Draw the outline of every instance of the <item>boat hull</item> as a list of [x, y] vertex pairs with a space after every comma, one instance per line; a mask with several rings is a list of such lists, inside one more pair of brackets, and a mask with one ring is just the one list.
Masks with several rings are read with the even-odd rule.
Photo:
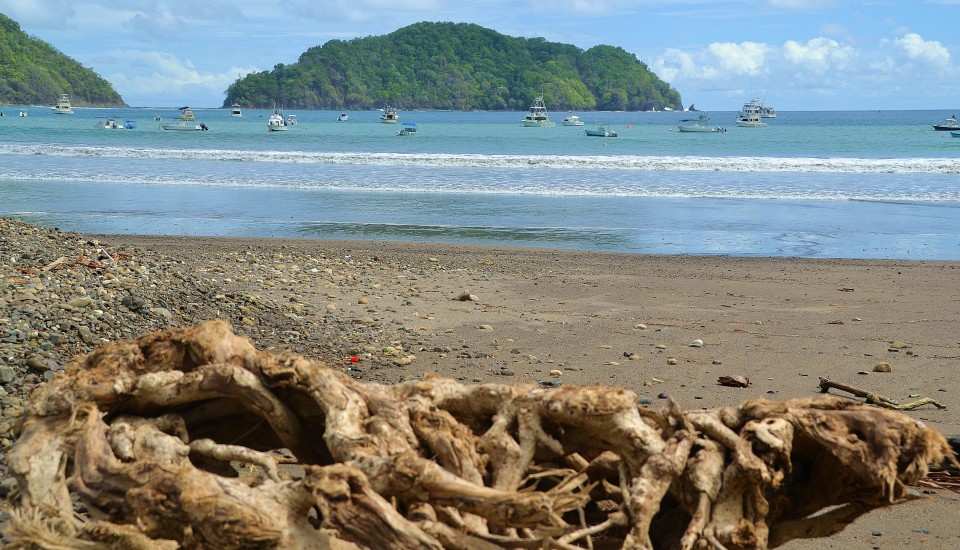
[[523, 127], [534, 127], [551, 128], [556, 126], [556, 123], [548, 121], [537, 121], [523, 120], [521, 123]]
[[721, 128], [717, 127], [695, 126], [678, 126], [678, 130], [681, 132], [702, 133], [706, 133], [719, 132]]
[[203, 131], [202, 125], [172, 124], [162, 124], [161, 126], [164, 130], [177, 131]]
[[951, 131], [960, 132], [960, 127], [956, 126], [933, 125], [933, 129], [937, 131]]

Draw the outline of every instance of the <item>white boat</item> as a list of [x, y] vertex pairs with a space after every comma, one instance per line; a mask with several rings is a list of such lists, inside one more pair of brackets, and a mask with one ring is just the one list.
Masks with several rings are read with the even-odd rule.
[[165, 130], [176, 131], [205, 131], [209, 128], [203, 123], [196, 123], [196, 119], [194, 114], [188, 106], [184, 106], [179, 109], [180, 113], [179, 120], [165, 124], [160, 116], [155, 118], [160, 122], [160, 127]]
[[584, 126], [584, 122], [580, 118], [580, 117], [569, 112], [567, 116], [562, 120], [562, 126]]
[[595, 128], [589, 128], [585, 129], [586, 136], [599, 137], [619, 137], [616, 131], [609, 128], [606, 123], [602, 122], [597, 124]]
[[759, 99], [755, 97], [743, 105], [737, 116], [736, 125], [739, 127], [757, 128], [767, 126], [767, 124], [761, 120], [762, 103]]
[[760, 114], [761, 118], [776, 118], [777, 116], [775, 109], [771, 106], [765, 105], [761, 105], [761, 110]]
[[409, 122], [405, 122], [400, 130], [397, 135], [400, 136], [413, 136], [417, 135], [417, 124]]
[[396, 109], [391, 107], [385, 107], [383, 114], [380, 115], [379, 119], [381, 123], [395, 124], [399, 122], [399, 117], [398, 113]]
[[27, 115], [27, 114], [26, 110], [22, 109], [19, 112], [19, 116], [22, 117], [26, 117]]
[[51, 108], [54, 113], [59, 114], [74, 114], [71, 104], [69, 94], [61, 94], [55, 105]]
[[338, 116], [337, 121], [340, 122], [348, 121], [349, 117], [350, 116], [345, 113], [342, 113]]
[[124, 120], [123, 122], [119, 122], [112, 117], [97, 116], [98, 120], [95, 126], [96, 128], [111, 129], [136, 129], [135, 120]]
[[297, 124], [298, 122], [298, 118], [296, 114], [290, 114], [285, 116], [287, 126], [292, 126]]
[[234, 103], [231, 108], [231, 116], [234, 117], [242, 117], [242, 112], [240, 104], [236, 103]]
[[556, 123], [550, 121], [546, 109], [543, 97], [537, 96], [530, 108], [530, 111], [521, 122], [522, 127], [555, 127]]
[[275, 108], [268, 120], [268, 132], [287, 131], [287, 123], [281, 110]]
[[695, 119], [689, 119], [679, 120], [678, 129], [681, 132], [702, 132], [706, 133], [721, 132], [726, 132], [726, 129], [721, 127], [710, 124], [710, 118], [705, 114], [701, 114]]

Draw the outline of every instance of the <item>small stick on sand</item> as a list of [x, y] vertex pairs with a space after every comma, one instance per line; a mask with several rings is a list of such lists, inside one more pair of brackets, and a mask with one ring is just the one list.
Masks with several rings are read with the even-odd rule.
[[833, 381], [820, 377], [819, 389], [821, 393], [828, 393], [831, 388], [850, 393], [856, 397], [867, 398], [872, 396], [879, 402], [876, 404], [885, 403], [896, 406], [900, 404], [896, 401], [875, 393], [841, 383]]

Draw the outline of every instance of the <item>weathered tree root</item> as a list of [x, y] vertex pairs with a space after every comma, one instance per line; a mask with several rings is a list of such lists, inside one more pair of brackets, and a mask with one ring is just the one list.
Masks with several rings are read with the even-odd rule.
[[[390, 386], [360, 381], [298, 356], [257, 351], [249, 340], [234, 335], [224, 322], [207, 322], [187, 329], [171, 329], [104, 346], [73, 363], [65, 374], [35, 390], [18, 428], [20, 436], [7, 456], [20, 488], [9, 504], [13, 518], [4, 530], [11, 547], [116, 548], [585, 548], [768, 548], [795, 538], [831, 535], [868, 510], [894, 503], [950, 451], [943, 436], [903, 414], [830, 397], [779, 402], [756, 400], [734, 408], [684, 413], [674, 402], [658, 413], [638, 407], [636, 394], [620, 388], [465, 385], [438, 377]], [[276, 465], [277, 452], [293, 453], [298, 465]], [[73, 498], [82, 501], [87, 514], [75, 515]]]

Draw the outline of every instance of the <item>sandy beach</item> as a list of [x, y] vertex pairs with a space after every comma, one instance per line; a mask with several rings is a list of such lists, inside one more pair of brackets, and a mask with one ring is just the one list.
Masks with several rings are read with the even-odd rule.
[[[225, 296], [248, 296], [284, 306], [268, 317], [262, 308], [239, 309], [228, 319], [260, 347], [283, 347], [324, 360], [364, 379], [396, 383], [434, 373], [471, 383], [611, 384], [634, 390], [649, 407], [662, 407], [668, 396], [687, 409], [712, 408], [754, 399], [784, 399], [817, 395], [820, 377], [878, 393], [903, 403], [927, 396], [947, 407], [941, 410], [929, 404], [907, 413], [949, 436], [960, 434], [960, 377], [960, 263], [622, 255], [550, 250], [368, 242], [119, 236], [87, 236], [85, 240], [113, 256], [120, 252], [143, 258], [156, 257], [213, 289], [204, 304], [163, 303], [169, 324], [182, 325], [226, 314], [215, 306]], [[960, 494], [922, 489], [925, 498], [871, 513], [830, 539], [792, 542], [784, 548], [960, 548]], [[360, 327], [379, 339], [366, 346], [344, 341], [341, 346], [312, 346], [324, 333], [299, 328], [307, 321]], [[747, 376], [750, 388], [719, 386], [718, 376]], [[13, 269], [18, 264], [4, 263], [8, 297], [16, 292]], [[891, 372], [873, 371], [882, 362]], [[382, 361], [387, 354], [401, 360]]]

